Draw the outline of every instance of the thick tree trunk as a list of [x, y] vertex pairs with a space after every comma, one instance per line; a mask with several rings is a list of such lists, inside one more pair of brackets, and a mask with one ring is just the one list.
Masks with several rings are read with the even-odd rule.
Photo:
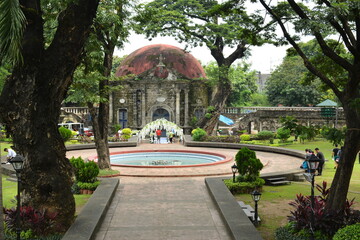
[[[72, 178], [72, 168], [68, 160], [65, 156], [66, 149], [59, 133], [57, 124], [59, 117], [59, 110], [62, 97], [53, 93], [58, 90], [49, 86], [53, 85], [59, 88], [60, 86], [51, 81], [56, 79], [51, 74], [39, 69], [52, 69], [52, 66], [48, 66], [45, 62], [36, 66], [23, 67], [21, 70], [16, 70], [12, 77], [7, 83], [1, 96], [1, 103], [0, 111], [7, 114], [2, 116], [4, 121], [9, 127], [13, 137], [13, 141], [18, 153], [23, 155], [26, 159], [22, 176], [22, 187], [25, 191], [25, 196], [22, 200], [25, 205], [30, 205], [38, 209], [44, 208], [51, 212], [55, 212], [59, 213], [59, 220], [66, 228], [71, 224], [75, 210], [75, 203], [71, 192]], [[27, 70], [30, 68], [36, 71], [32, 74]]]
[[[4, 238], [4, 217], [2, 209], [3, 209], [3, 203], [2, 186], [2, 170], [0, 165], [0, 240], [3, 240]], [[0, 163], [1, 161], [1, 156], [2, 155], [0, 154]], [[1, 149], [1, 146], [0, 146], [0, 150]], [[1, 150], [0, 151], [0, 152], [1, 153]]]
[[213, 92], [212, 97], [210, 102], [210, 106], [212, 106], [216, 109], [212, 112], [211, 118], [209, 119], [205, 117], [204, 117], [200, 120], [199, 125], [202, 128], [206, 131], [209, 136], [213, 133], [215, 127], [218, 122], [219, 117], [225, 105], [232, 88], [231, 83], [228, 77], [228, 74], [230, 66], [224, 66], [218, 69], [222, 69], [221, 70], [219, 74], [219, 82]]
[[[360, 114], [359, 110], [352, 108], [350, 104], [351, 100], [349, 100], [343, 104], [346, 121], [347, 129], [344, 146], [344, 151], [343, 153], [333, 180], [332, 182], [330, 194], [326, 205], [327, 209], [333, 210], [334, 212], [338, 211], [342, 211], [344, 209], [350, 182], [353, 171], [354, 164], [358, 153], [360, 150]], [[359, 94], [358, 96], [347, 97], [347, 99], [354, 99], [359, 98]], [[358, 90], [358, 87], [354, 88]]]
[[27, 25], [25, 29], [22, 50], [24, 65], [14, 68], [12, 75], [6, 82], [0, 98], [0, 114], [1, 120], [7, 127], [13, 138], [14, 145], [18, 153], [25, 157], [24, 171], [21, 177], [24, 196], [22, 200], [25, 205], [30, 205], [38, 209], [44, 208], [48, 211], [58, 213], [56, 221], [66, 228], [72, 223], [75, 211], [75, 202], [71, 192], [72, 178], [72, 167], [65, 155], [66, 149], [59, 133], [57, 124], [59, 117], [61, 104], [72, 79], [72, 75], [75, 69], [80, 62], [83, 47], [88, 35], [98, 4], [98, 0], [80, 0], [68, 6], [66, 10], [59, 15], [59, 22], [57, 30], [52, 42], [49, 47], [45, 49], [43, 35], [43, 22], [39, 0], [21, 1], [27, 21]]

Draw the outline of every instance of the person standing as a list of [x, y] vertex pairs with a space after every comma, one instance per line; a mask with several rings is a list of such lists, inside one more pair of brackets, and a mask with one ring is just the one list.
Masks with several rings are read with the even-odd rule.
[[15, 157], [16, 157], [16, 153], [13, 149], [9, 148], [4, 148], [4, 152], [8, 152], [7, 157], [7, 163], [5, 164], [10, 164], [11, 159]]
[[339, 156], [338, 155], [338, 151], [341, 149], [339, 149], [337, 144], [335, 144], [335, 147], [332, 151], [332, 159], [334, 160], [335, 164], [334, 170], [335, 169], [336, 169], [338, 164], [338, 160]]
[[319, 163], [317, 170], [318, 170], [318, 176], [321, 176], [322, 174], [323, 166], [325, 162], [325, 158], [323, 154], [319, 149], [320, 148], [315, 148], [316, 155], [319, 159], [320, 160]]
[[162, 131], [159, 129], [156, 130], [157, 140], [159, 144], [160, 142]]
[[171, 132], [169, 134], [169, 139], [170, 143], [173, 143], [173, 140], [174, 134], [175, 133]]

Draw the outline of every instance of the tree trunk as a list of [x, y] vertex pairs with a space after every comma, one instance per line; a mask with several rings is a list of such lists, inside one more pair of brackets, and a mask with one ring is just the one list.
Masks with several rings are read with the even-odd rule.
[[89, 111], [91, 115], [95, 141], [96, 149], [98, 157], [98, 165], [100, 169], [111, 169], [110, 160], [110, 156], [108, 144], [108, 129], [109, 109], [109, 105], [106, 101], [106, 103], [100, 103], [98, 113], [96, 109], [92, 103], [88, 103]]
[[99, 113], [97, 114], [95, 109], [91, 103], [88, 103], [92, 120], [96, 148], [98, 156], [98, 165], [100, 169], [111, 169], [110, 156], [108, 144], [109, 115], [109, 91], [108, 93], [109, 86], [109, 82], [108, 78], [110, 77], [112, 66], [114, 47], [110, 42], [107, 46], [108, 49], [105, 50], [103, 66], [104, 66], [104, 70], [103, 74], [106, 80], [102, 80], [99, 84], [99, 93], [102, 100], [99, 105]]
[[[3, 240], [4, 238], [4, 220], [3, 207], [3, 203], [2, 186], [2, 168], [0, 165], [0, 240]], [[1, 161], [1, 150], [0, 151], [0, 163]], [[1, 149], [1, 145], [0, 148]]]
[[23, 65], [15, 67], [12, 74], [5, 84], [0, 100], [0, 117], [13, 137], [14, 145], [18, 153], [25, 157], [24, 171], [21, 177], [24, 194], [22, 199], [24, 205], [30, 205], [37, 209], [45, 208], [48, 212], [57, 212], [57, 222], [62, 224], [65, 229], [70, 226], [73, 220], [75, 211], [75, 202], [71, 192], [72, 178], [72, 167], [65, 155], [66, 151], [64, 143], [59, 133], [57, 125], [60, 113], [60, 107], [72, 79], [72, 75], [75, 69], [80, 62], [83, 47], [89, 33], [92, 20], [95, 16], [98, 3], [98, 0], [80, 0], [73, 4], [69, 4], [66, 10], [59, 15], [57, 31], [49, 47], [45, 49], [43, 34], [43, 20], [41, 14], [40, 4], [38, 0], [21, 1], [27, 21], [27, 25], [25, 29], [22, 50], [24, 61]]
[[228, 75], [230, 66], [223, 66], [218, 68], [220, 69], [219, 73], [219, 82], [213, 92], [212, 97], [210, 102], [210, 106], [212, 106], [216, 109], [212, 112], [211, 118], [207, 119], [209, 118], [203, 117], [200, 121], [199, 126], [204, 129], [207, 133], [209, 135], [211, 135], [218, 122], [219, 117], [222, 111], [225, 106], [227, 99], [231, 92], [232, 87]]
[[[350, 100], [346, 102], [343, 102], [344, 112], [346, 120], [347, 129], [342, 156], [335, 174], [334, 178], [332, 182], [331, 189], [328, 200], [326, 205], [327, 209], [333, 210], [334, 212], [338, 211], [342, 211], [344, 209], [350, 182], [353, 171], [354, 164], [357, 156], [357, 154], [360, 150], [360, 114], [358, 110], [351, 107], [351, 103], [351, 99], [359, 98], [358, 94], [357, 96], [346, 97]], [[358, 90], [358, 87], [354, 88]]]

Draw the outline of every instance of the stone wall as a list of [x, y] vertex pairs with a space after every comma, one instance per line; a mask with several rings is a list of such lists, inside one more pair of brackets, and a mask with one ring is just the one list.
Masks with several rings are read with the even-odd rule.
[[261, 131], [266, 130], [271, 131], [275, 131], [281, 126], [279, 119], [281, 117], [292, 116], [297, 119], [299, 124], [306, 126], [320, 126], [327, 125], [333, 127], [337, 121], [336, 128], [339, 127], [345, 126], [345, 120], [342, 107], [337, 110], [337, 120], [335, 116], [330, 118], [324, 117], [321, 114], [321, 108], [317, 107], [272, 107], [268, 108], [226, 108], [222, 114], [236, 121], [236, 125], [240, 129], [244, 129], [248, 131], [255, 131], [253, 130]]

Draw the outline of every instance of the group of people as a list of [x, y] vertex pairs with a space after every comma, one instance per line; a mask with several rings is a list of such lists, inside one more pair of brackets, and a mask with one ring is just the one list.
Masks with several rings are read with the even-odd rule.
[[13, 149], [9, 148], [4, 148], [4, 152], [5, 152], [9, 153], [7, 155], [7, 160], [6, 162], [2, 162], [2, 164], [10, 164], [11, 158], [12, 160], [15, 156], [16, 157], [17, 154], [16, 153]]
[[[161, 129], [158, 129], [156, 130], [151, 133], [150, 134], [150, 138], [153, 144], [154, 143], [161, 143], [161, 139], [162, 131]], [[167, 136], [169, 143], [173, 143], [174, 142], [175, 134], [171, 131], [169, 131], [167, 135]]]
[[[323, 166], [325, 161], [325, 159], [324, 154], [318, 149], [320, 148], [315, 148], [315, 152], [314, 152], [310, 149], [305, 149], [306, 154], [305, 156], [305, 160], [303, 163], [300, 167], [306, 171], [309, 171], [310, 167], [310, 165], [309, 167], [310, 162], [315, 162], [312, 164], [316, 164], [317, 174], [318, 176], [322, 175]], [[334, 160], [335, 164], [334, 169], [336, 169], [341, 159], [342, 151], [343, 153], [343, 147], [339, 148], [337, 144], [335, 147], [332, 151], [332, 159]]]
[[320, 148], [315, 148], [315, 152], [310, 149], [305, 149], [306, 154], [305, 156], [305, 160], [301, 166], [299, 167], [305, 170], [307, 173], [310, 169], [310, 165], [308, 164], [315, 164], [315, 167], [314, 167], [317, 171], [317, 175], [320, 176], [322, 175], [323, 167], [325, 162], [325, 158], [323, 153], [318, 149]]

